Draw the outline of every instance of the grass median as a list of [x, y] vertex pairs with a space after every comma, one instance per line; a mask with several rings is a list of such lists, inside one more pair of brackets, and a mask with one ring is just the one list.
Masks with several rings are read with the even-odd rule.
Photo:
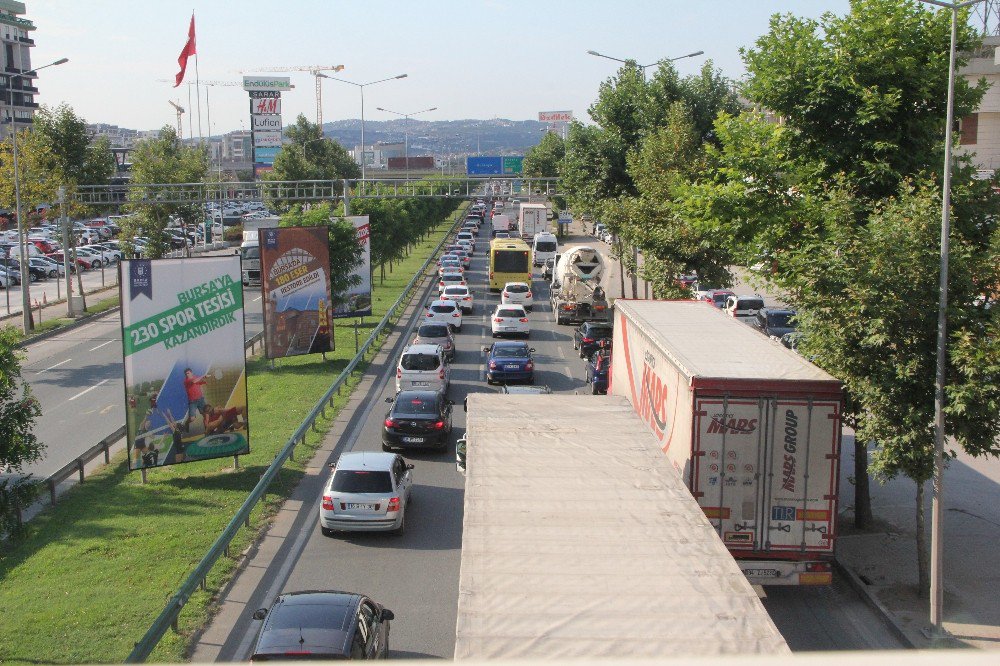
[[[240, 469], [233, 469], [231, 458], [184, 464], [150, 471], [145, 485], [138, 473], [128, 473], [123, 456], [66, 494], [57, 505], [32, 520], [23, 539], [0, 546], [0, 640], [0, 663], [121, 663], [227, 524], [280, 449], [356, 352], [353, 320], [336, 325], [336, 353], [279, 359], [272, 370], [263, 358], [247, 362], [252, 454], [240, 457]], [[361, 376], [356, 372], [328, 415], [296, 450], [296, 461], [288, 461], [252, 515], [250, 529], [242, 529], [230, 549], [230, 556], [221, 559], [207, 578], [205, 589], [193, 595], [180, 616], [179, 631], [167, 633], [151, 657], [150, 662], [184, 662], [190, 635], [209, 620], [211, 601], [232, 574], [241, 552], [253, 542], [301, 477], [306, 463]], [[381, 281], [376, 277], [373, 287], [373, 313], [358, 330], [362, 343], [461, 213], [461, 208], [439, 226]]]

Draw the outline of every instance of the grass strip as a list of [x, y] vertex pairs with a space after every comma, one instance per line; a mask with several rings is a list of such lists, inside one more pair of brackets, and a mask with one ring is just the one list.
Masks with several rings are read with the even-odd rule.
[[[66, 494], [57, 505], [36, 517], [27, 527], [27, 534], [0, 554], [0, 663], [121, 663], [234, 514], [271, 461], [355, 353], [353, 321], [335, 326], [336, 352], [327, 354], [326, 362], [316, 355], [280, 359], [273, 371], [263, 358], [247, 362], [252, 454], [240, 458], [240, 468], [233, 470], [231, 458], [177, 465], [150, 471], [145, 486], [139, 474], [128, 474], [122, 453], [112, 464]], [[304, 474], [304, 467], [363, 373], [361, 368], [317, 427], [296, 450], [296, 461], [288, 461], [251, 518], [251, 528], [241, 530], [230, 548], [230, 556], [220, 559], [206, 581], [206, 589], [193, 595], [179, 618], [179, 632], [168, 632], [150, 658], [151, 662], [185, 661], [190, 636], [210, 619], [212, 599], [233, 574], [240, 553], [253, 542]], [[462, 212], [460, 208], [437, 228], [373, 288], [373, 315], [359, 327], [359, 341], [363, 341]]]

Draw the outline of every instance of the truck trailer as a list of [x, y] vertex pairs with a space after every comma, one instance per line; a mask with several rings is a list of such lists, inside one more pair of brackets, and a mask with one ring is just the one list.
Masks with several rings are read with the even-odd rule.
[[789, 654], [788, 647], [751, 586], [671, 464], [625, 398], [568, 395], [469, 394], [467, 398], [466, 481], [454, 659], [631, 659], [732, 654]]
[[518, 231], [521, 237], [529, 242], [533, 239], [536, 234], [546, 232], [551, 229], [547, 220], [547, 210], [544, 204], [524, 203], [520, 205], [518, 216]]
[[752, 583], [766, 585], [823, 585], [832, 583], [832, 562], [837, 531], [839, 465], [842, 409], [842, 383], [799, 355], [705, 302], [616, 300], [609, 395], [625, 397], [679, 473], [719, 536]]

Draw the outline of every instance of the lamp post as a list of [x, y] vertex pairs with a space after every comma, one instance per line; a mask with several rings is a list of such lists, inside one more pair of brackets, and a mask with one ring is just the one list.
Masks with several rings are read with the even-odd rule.
[[433, 107], [419, 111], [412, 112], [406, 114], [391, 110], [381, 107], [377, 107], [378, 110], [400, 116], [404, 118], [404, 152], [406, 179], [408, 182], [410, 179], [409, 173], [408, 152], [408, 133], [409, 119], [413, 116], [432, 111], [437, 110], [437, 107]]
[[930, 608], [930, 621], [939, 637], [944, 633], [942, 622], [944, 586], [942, 581], [943, 567], [943, 549], [942, 526], [945, 427], [944, 406], [944, 391], [946, 378], [948, 280], [948, 272], [950, 248], [950, 199], [952, 151], [952, 135], [958, 10], [977, 4], [983, 0], [971, 0], [950, 3], [937, 0], [920, 0], [927, 3], [951, 10], [951, 26], [945, 131], [945, 149], [942, 189], [942, 203], [940, 249], [939, 299], [935, 385], [935, 430], [934, 467], [932, 491], [931, 535]]
[[62, 58], [43, 66], [25, 70], [12, 71], [8, 78], [9, 107], [8, 111], [10, 126], [10, 134], [13, 146], [13, 175], [15, 190], [15, 206], [17, 219], [21, 282], [22, 304], [22, 321], [25, 335], [33, 329], [30, 306], [30, 287], [27, 254], [27, 240], [21, 205], [16, 123], [14, 111], [13, 78], [22, 76], [27, 73], [36, 72], [45, 68], [60, 65], [68, 62], [68, 58]]
[[666, 62], [671, 62], [686, 58], [693, 57], [704, 54], [704, 51], [701, 50], [673, 58], [665, 58], [646, 65], [638, 65], [637, 61], [633, 60], [626, 60], [606, 55], [593, 50], [587, 50], [588, 54], [627, 64], [631, 62], [636, 63], [638, 67], [642, 70], [644, 81], [646, 68]]
[[405, 78], [409, 75], [404, 74], [364, 83], [359, 83], [334, 77], [321, 73], [317, 73], [316, 76], [345, 83], [356, 86], [360, 89], [361, 97], [361, 157], [362, 183], [364, 183], [366, 176], [365, 137], [364, 106], [364, 87], [388, 81]]

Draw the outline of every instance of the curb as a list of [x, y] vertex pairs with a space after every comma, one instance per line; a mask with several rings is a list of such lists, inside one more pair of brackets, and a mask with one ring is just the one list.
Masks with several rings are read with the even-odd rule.
[[854, 590], [862, 599], [870, 607], [882, 618], [885, 624], [896, 637], [905, 645], [911, 649], [920, 649], [897, 622], [894, 615], [888, 610], [856, 573], [835, 558], [833, 561], [835, 569], [843, 576]]
[[92, 320], [120, 310], [120, 306], [116, 306], [97, 313], [91, 313], [78, 317], [68, 324], [37, 334], [33, 335], [28, 338], [17, 343], [17, 347], [22, 348], [26, 347], [34, 343], [43, 341], [47, 339], [72, 330], [90, 322]]

